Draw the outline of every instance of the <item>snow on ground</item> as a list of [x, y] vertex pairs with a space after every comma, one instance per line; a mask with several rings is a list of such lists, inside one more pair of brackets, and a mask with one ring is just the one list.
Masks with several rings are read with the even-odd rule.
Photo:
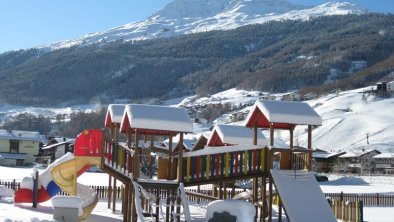
[[[394, 176], [364, 176], [360, 178], [356, 176], [347, 176], [329, 175], [330, 182], [320, 183], [323, 192], [328, 192], [339, 193], [342, 191], [345, 193], [394, 193]], [[0, 222], [53, 222], [52, 215], [53, 211], [51, 201], [44, 202], [36, 209], [31, 208], [31, 204], [25, 204], [14, 206], [12, 198], [6, 197], [0, 197]], [[122, 221], [121, 204], [117, 202], [116, 213], [112, 213], [112, 209], [107, 209], [107, 201], [101, 200], [96, 207], [87, 221], [91, 222]], [[394, 207], [364, 207], [365, 217], [365, 221], [370, 221], [387, 222], [392, 221], [392, 214]], [[33, 170], [32, 168], [18, 168], [4, 167], [0, 166], [0, 180], [21, 179], [25, 176], [30, 175]], [[104, 173], [85, 173], [79, 177], [78, 182], [87, 185], [98, 185], [103, 186], [108, 185], [108, 175]], [[193, 222], [203, 222], [206, 214], [206, 205], [202, 204], [191, 203], [190, 209]], [[277, 221], [275, 218], [273, 221]]]

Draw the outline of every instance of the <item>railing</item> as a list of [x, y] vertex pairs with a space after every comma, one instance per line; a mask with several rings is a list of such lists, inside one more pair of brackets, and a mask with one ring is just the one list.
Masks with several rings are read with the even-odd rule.
[[325, 193], [325, 196], [328, 197], [333, 200], [338, 200], [347, 202], [348, 201], [354, 202], [357, 201], [363, 201], [364, 206], [394, 206], [394, 194], [385, 194], [377, 193], [359, 194], [355, 194], [335, 193]]
[[182, 178], [184, 183], [198, 182], [222, 179], [235, 177], [243, 175], [248, 175], [260, 173], [264, 171], [264, 166], [267, 149], [265, 148], [259, 148], [244, 150], [226, 152], [226, 148], [212, 148], [214, 151], [207, 154], [201, 154], [196, 151], [196, 155], [185, 155], [182, 160], [182, 165], [183, 173]]
[[362, 222], [363, 220], [363, 202], [361, 201], [356, 201], [352, 202], [348, 201], [335, 200], [330, 203], [333, 212], [336, 218], [342, 220], [340, 221], [349, 222]]
[[124, 144], [116, 143], [112, 141], [105, 141], [104, 146], [104, 160], [107, 165], [112, 167], [113, 168], [126, 175], [127, 175], [132, 172], [133, 160], [132, 156], [133, 158], [134, 151], [130, 149], [125, 145]]

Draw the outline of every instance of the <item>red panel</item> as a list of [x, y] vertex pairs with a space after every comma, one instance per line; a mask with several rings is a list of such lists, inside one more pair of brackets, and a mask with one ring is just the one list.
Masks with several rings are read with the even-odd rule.
[[75, 156], [99, 156], [101, 155], [102, 135], [102, 131], [100, 130], [85, 130], [77, 136], [74, 147], [74, 152]]
[[106, 121], [105, 125], [106, 127], [110, 127], [112, 124], [112, 120], [110, 115], [108, 111], [106, 118]]
[[213, 134], [208, 142], [208, 146], [224, 146], [224, 143], [223, 142], [216, 131], [216, 129], [213, 133]]

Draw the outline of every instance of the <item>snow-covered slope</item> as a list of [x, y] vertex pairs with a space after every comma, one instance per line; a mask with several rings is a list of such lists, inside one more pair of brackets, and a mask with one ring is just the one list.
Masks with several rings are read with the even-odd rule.
[[[394, 117], [393, 113], [394, 107], [394, 98], [389, 98], [383, 99], [367, 93], [362, 93], [369, 88], [361, 89], [343, 92], [338, 94], [331, 94], [309, 102], [323, 118], [323, 125], [313, 131], [313, 146], [316, 148], [322, 148], [328, 150], [339, 150], [343, 151], [355, 149], [357, 150], [366, 149], [377, 149], [383, 152], [388, 151], [394, 152]], [[300, 128], [295, 135], [299, 135], [298, 143], [303, 146], [306, 144], [306, 133]]]
[[[307, 101], [321, 116], [323, 120], [323, 125], [313, 130], [313, 148], [317, 148], [327, 150], [345, 151], [347, 150], [376, 149], [382, 152], [394, 152], [394, 117], [393, 113], [394, 107], [394, 98], [381, 98], [365, 92], [373, 87], [369, 87], [360, 89], [329, 94], [314, 100]], [[255, 91], [250, 91], [231, 89], [208, 97], [198, 98], [194, 96], [183, 99], [178, 105], [185, 107], [194, 107], [203, 106], [207, 104], [222, 103], [230, 103], [236, 106], [240, 104], [245, 104], [248, 106], [235, 112], [243, 112], [249, 109], [255, 100], [262, 96], [267, 97], [266, 93], [262, 93]], [[295, 145], [306, 147], [307, 139], [306, 126], [297, 126], [295, 130]], [[232, 114], [226, 113], [213, 122], [219, 124], [228, 123]], [[289, 139], [289, 132], [278, 130], [275, 137], [287, 142]], [[278, 99], [282, 96], [281, 94], [271, 95]], [[231, 124], [243, 125], [245, 122], [236, 122]]]
[[140, 22], [134, 22], [107, 30], [102, 32], [92, 33], [78, 39], [63, 41], [52, 44], [42, 46], [37, 48], [52, 50], [75, 45], [85, 45], [108, 42], [119, 40], [125, 41], [150, 39], [213, 30], [218, 30], [231, 29], [246, 25], [260, 23], [275, 20], [288, 20], [301, 19], [306, 20], [312, 17], [354, 13], [362, 13], [362, 10], [352, 4], [344, 2], [330, 2], [312, 8], [308, 8], [304, 6], [292, 4], [285, 0], [174, 0], [162, 9], [145, 20]]

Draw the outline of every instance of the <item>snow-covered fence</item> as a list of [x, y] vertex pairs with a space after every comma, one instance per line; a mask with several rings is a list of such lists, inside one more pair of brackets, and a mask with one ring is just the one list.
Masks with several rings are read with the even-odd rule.
[[16, 190], [20, 188], [20, 182], [16, 182], [15, 178], [14, 180], [10, 181], [4, 181], [0, 180], [0, 185], [2, 185], [6, 187], [15, 191]]
[[343, 193], [325, 193], [325, 196], [333, 200], [338, 200], [348, 202], [346, 201], [354, 202], [359, 201], [363, 201], [364, 206], [394, 206], [394, 194], [369, 193], [363, 194], [348, 194], [341, 192]]

